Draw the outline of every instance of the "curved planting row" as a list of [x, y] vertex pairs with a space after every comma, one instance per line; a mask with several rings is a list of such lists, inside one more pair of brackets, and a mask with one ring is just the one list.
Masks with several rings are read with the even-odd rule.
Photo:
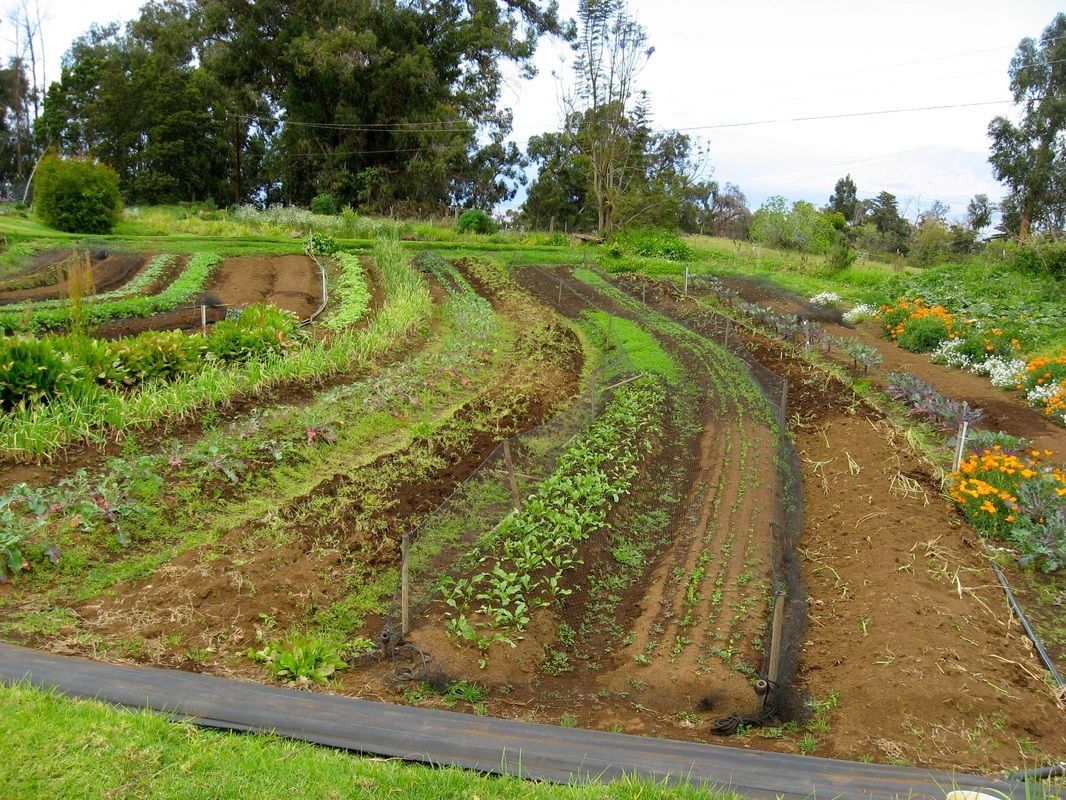
[[[199, 253], [191, 258], [182, 273], [163, 291], [155, 295], [122, 297], [130, 292], [137, 279], [114, 293], [91, 298], [83, 298], [77, 311], [68, 301], [60, 301], [57, 307], [33, 308], [31, 318], [26, 319], [29, 309], [18, 311], [0, 311], [0, 330], [11, 332], [28, 328], [35, 330], [66, 327], [74, 323], [95, 324], [128, 317], [144, 317], [170, 310], [190, 301], [203, 291], [206, 282], [222, 259], [214, 253]], [[159, 277], [167, 267], [172, 256], [162, 256], [153, 260], [154, 273], [136, 288], [143, 288]], [[106, 299], [113, 294], [119, 299]], [[138, 277], [145, 278], [147, 270]]]
[[446, 625], [450, 635], [477, 644], [482, 651], [497, 641], [514, 645], [512, 637], [524, 631], [537, 607], [547, 607], [571, 592], [561, 583], [564, 573], [581, 563], [578, 550], [582, 542], [605, 524], [608, 511], [626, 493], [637, 472], [637, 465], [657, 427], [665, 394], [662, 385], [647, 375], [619, 389], [601, 415], [581, 437], [564, 451], [551, 475], [539, 483], [520, 511], [510, 515], [481, 541], [472, 558], [487, 569], [464, 579], [443, 578], [439, 584], [446, 603], [455, 613]]
[[77, 401], [94, 387], [130, 388], [151, 380], [167, 380], [195, 373], [209, 363], [247, 361], [281, 353], [296, 344], [298, 321], [295, 316], [270, 306], [247, 307], [236, 319], [219, 321], [209, 332], [187, 335], [180, 331], [152, 331], [125, 339], [113, 341], [95, 339], [81, 333], [58, 335], [0, 337], [0, 411], [23, 410], [63, 398]]
[[338, 253], [335, 257], [341, 269], [341, 275], [337, 283], [336, 292], [339, 296], [339, 305], [323, 322], [324, 327], [334, 331], [356, 323], [364, 317], [370, 305], [371, 294], [367, 284], [366, 274], [358, 256], [348, 253]]
[[[177, 257], [170, 254], [162, 254], [152, 258], [146, 267], [135, 277], [117, 289], [104, 293], [86, 295], [83, 301], [96, 303], [107, 302], [139, 294], [147, 289], [166, 273]], [[61, 299], [29, 300], [8, 304], [0, 307], [0, 314], [23, 314], [28, 310], [41, 311], [59, 308], [68, 308], [72, 301], [66, 297]]]
[[81, 441], [101, 441], [111, 433], [185, 417], [197, 409], [226, 401], [242, 392], [259, 391], [289, 380], [303, 381], [358, 367], [387, 348], [429, 316], [433, 300], [396, 243], [382, 243], [375, 248], [375, 256], [383, 276], [388, 302], [371, 324], [362, 330], [345, 329], [324, 340], [309, 340], [280, 354], [236, 364], [206, 360], [195, 374], [180, 374], [172, 380], [148, 380], [132, 393], [118, 388], [93, 384], [76, 396], [59, 396], [51, 402], [28, 405], [0, 415], [0, 446], [9, 457], [24, 460], [50, 456], [63, 447]]

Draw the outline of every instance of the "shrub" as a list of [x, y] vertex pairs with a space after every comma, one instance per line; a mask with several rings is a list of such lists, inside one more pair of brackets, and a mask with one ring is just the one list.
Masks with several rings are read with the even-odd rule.
[[69, 359], [51, 342], [24, 336], [0, 338], [0, 408], [6, 411], [15, 408], [23, 408], [56, 395], [77, 384], [77, 375], [71, 367]]
[[1023, 247], [1018, 248], [1014, 255], [1013, 264], [1015, 268], [1035, 275], [1046, 276], [1059, 280], [1066, 279], [1066, 240], [1030, 243]]
[[837, 272], [845, 270], [853, 264], [857, 258], [857, 253], [850, 247], [844, 234], [839, 230], [834, 233], [826, 258], [827, 268], [832, 272]]
[[214, 326], [207, 345], [216, 358], [227, 361], [245, 361], [283, 352], [292, 346], [299, 322], [293, 314], [271, 305], [258, 304], [247, 307], [236, 319], [221, 321]]
[[622, 251], [646, 257], [682, 261], [690, 260], [693, 256], [692, 249], [675, 233], [657, 228], [647, 228], [627, 231], [617, 235], [611, 245], [619, 245]]
[[169, 379], [197, 368], [201, 357], [206, 350], [201, 337], [187, 335], [181, 331], [150, 331], [119, 344], [114, 357], [124, 373], [124, 383], [133, 384], [152, 379]]
[[62, 231], [90, 234], [108, 234], [118, 221], [122, 206], [118, 175], [109, 167], [83, 159], [62, 159], [50, 157], [43, 160], [37, 168], [35, 180], [35, 200], [37, 213], [45, 223]]
[[479, 234], [489, 234], [495, 232], [497, 227], [491, 216], [486, 212], [480, 209], [471, 209], [464, 212], [459, 218], [458, 225], [460, 232], [471, 232]]
[[315, 214], [335, 216], [338, 212], [337, 203], [333, 195], [328, 193], [316, 195], [311, 201], [310, 209]]
[[309, 237], [304, 249], [305, 254], [309, 256], [320, 255], [330, 255], [336, 252], [339, 248], [333, 236], [327, 233], [319, 232], [312, 232]]
[[943, 341], [949, 337], [950, 332], [945, 322], [941, 317], [934, 316], [922, 317], [924, 318], [913, 319], [907, 322], [903, 333], [898, 336], [897, 343], [901, 347], [909, 351], [917, 353], [931, 352]]

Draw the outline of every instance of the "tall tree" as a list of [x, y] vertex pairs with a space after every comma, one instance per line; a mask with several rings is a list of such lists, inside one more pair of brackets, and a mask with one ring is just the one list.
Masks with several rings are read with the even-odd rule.
[[1047, 227], [1063, 214], [1062, 208], [1066, 201], [1066, 64], [1066, 14], [1058, 13], [1042, 34], [1039, 43], [1028, 37], [1020, 43], [1009, 66], [1010, 85], [1015, 105], [1020, 107], [1021, 119], [1017, 125], [1001, 115], [989, 124], [989, 135], [992, 140], [990, 160], [997, 179], [1005, 183], [1009, 191], [1003, 202], [1005, 225], [1023, 242], [1034, 228]]
[[119, 171], [127, 200], [202, 199], [306, 203], [317, 193], [330, 192], [340, 201], [379, 210], [406, 205], [411, 211], [448, 205], [491, 205], [509, 196], [521, 178], [522, 155], [507, 140], [511, 115], [497, 111], [504, 60], [530, 72], [536, 42], [543, 33], [567, 33], [551, 0], [244, 0], [158, 0], [143, 7], [139, 18], [124, 28], [97, 28], [75, 43], [66, 60], [62, 80], [49, 91], [41, 137], [66, 151], [91, 153]]
[[[16, 182], [25, 175], [24, 156], [31, 152], [32, 142], [25, 121], [30, 112], [29, 106], [30, 81], [23, 62], [19, 59], [13, 57], [6, 68], [0, 68], [0, 178], [6, 181]], [[6, 190], [15, 188], [6, 185], [0, 194], [7, 196]]]
[[861, 221], [872, 225], [877, 237], [876, 248], [884, 251], [903, 253], [907, 252], [912, 232], [911, 224], [900, 214], [896, 196], [886, 191], [882, 191], [875, 198], [862, 202], [859, 214]]
[[[465, 205], [501, 197], [499, 190], [485, 194], [485, 176], [471, 182], [470, 161], [506, 169], [517, 167], [517, 150], [502, 144], [510, 130], [510, 117], [496, 113], [504, 61], [514, 62], [529, 75], [537, 38], [546, 33], [565, 33], [555, 3], [536, 0], [330, 0], [315, 2], [282, 0], [204, 0], [204, 11], [213, 42], [207, 62], [228, 84], [255, 87], [283, 117], [274, 160], [286, 201], [305, 202], [319, 191], [381, 209], [402, 202], [421, 207], [452, 203]], [[490, 142], [483, 148], [479, 133]]]
[[969, 227], [975, 231], [979, 231], [987, 227], [991, 224], [993, 210], [993, 206], [987, 194], [979, 193], [970, 200], [967, 206], [967, 211], [966, 220]]
[[534, 228], [547, 228], [553, 225], [568, 231], [594, 229], [597, 223], [595, 203], [592, 197], [592, 173], [588, 159], [578, 150], [568, 125], [562, 130], [531, 137], [527, 146], [529, 160], [538, 167], [537, 177], [530, 186], [522, 208], [521, 220]]
[[857, 186], [849, 174], [837, 181], [829, 201], [829, 209], [842, 214], [847, 222], [851, 222], [855, 220], [858, 208]]
[[639, 149], [632, 146], [633, 121], [647, 116], [646, 97], [637, 91], [636, 78], [655, 50], [648, 45], [646, 30], [629, 14], [624, 0], [580, 0], [578, 8], [579, 33], [573, 46], [576, 56], [574, 67], [577, 83], [575, 97], [566, 99], [572, 111], [567, 117], [572, 126], [570, 132], [582, 154], [588, 159], [592, 174], [592, 189], [597, 211], [597, 229], [601, 235], [609, 234], [616, 226], [616, 214], [637, 173], [632, 159]]

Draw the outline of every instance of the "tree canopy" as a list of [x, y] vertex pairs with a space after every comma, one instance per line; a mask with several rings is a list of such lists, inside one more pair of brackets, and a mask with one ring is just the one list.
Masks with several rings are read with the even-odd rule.
[[64, 62], [62, 78], [49, 89], [39, 136], [62, 153], [91, 155], [115, 167], [130, 202], [207, 199], [225, 202], [252, 198], [306, 204], [315, 194], [332, 193], [339, 201], [379, 210], [405, 204], [411, 211], [448, 205], [489, 206], [512, 195], [523, 162], [516, 147], [506, 141], [511, 115], [497, 111], [503, 61], [514, 62], [529, 74], [537, 41], [544, 34], [566, 34], [555, 3], [536, 0], [301, 0], [169, 0], [149, 3], [125, 29], [97, 27], [75, 42]]
[[989, 135], [992, 140], [990, 160], [997, 179], [1006, 184], [1008, 192], [1001, 204], [1004, 228], [1024, 242], [1032, 229], [1061, 230], [1066, 224], [1066, 14], [1058, 13], [1043, 32], [1039, 42], [1027, 37], [1019, 45], [1009, 67], [1010, 85], [1015, 105], [1019, 107], [1021, 118], [1017, 125], [1002, 115], [993, 119], [989, 126]]

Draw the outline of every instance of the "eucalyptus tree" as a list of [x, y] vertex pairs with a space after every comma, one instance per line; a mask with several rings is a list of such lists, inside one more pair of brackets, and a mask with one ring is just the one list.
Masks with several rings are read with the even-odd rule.
[[1007, 185], [1008, 192], [1001, 204], [1005, 228], [1024, 242], [1034, 228], [1058, 228], [1063, 226], [1066, 213], [1066, 14], [1059, 13], [1044, 30], [1039, 41], [1027, 37], [1019, 44], [1008, 70], [1013, 100], [1021, 116], [1017, 124], [1002, 116], [994, 118], [989, 126], [989, 135], [992, 139], [990, 160], [997, 178]]

